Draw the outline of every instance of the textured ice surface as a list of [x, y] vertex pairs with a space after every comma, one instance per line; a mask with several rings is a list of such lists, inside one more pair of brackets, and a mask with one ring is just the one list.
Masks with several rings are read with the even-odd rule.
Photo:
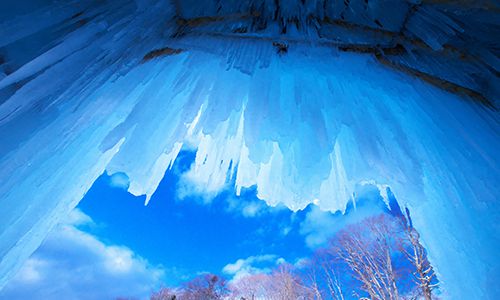
[[[130, 193], [150, 197], [184, 144], [198, 148], [195, 164], [187, 177], [211, 194], [226, 186], [229, 178], [236, 178], [235, 191], [257, 184], [258, 196], [272, 206], [282, 202], [294, 211], [314, 202], [326, 210], [343, 210], [356, 185], [368, 182], [390, 187], [403, 205], [408, 205], [447, 295], [453, 299], [485, 299], [493, 296], [499, 273], [498, 255], [499, 241], [499, 124], [498, 113], [381, 65], [372, 56], [342, 52], [315, 44], [291, 44], [287, 55], [278, 55], [270, 40], [244, 39], [210, 36], [188, 36], [170, 40], [169, 16], [174, 8], [151, 0], [84, 7], [83, 13], [54, 4], [49, 13], [54, 15], [49, 24], [43, 16], [48, 10], [31, 11], [20, 19], [38, 23], [28, 30], [19, 19], [5, 21], [1, 26], [0, 43], [4, 54], [15, 67], [0, 74], [0, 287], [36, 248], [51, 227], [74, 207], [100, 174], [123, 172], [128, 176]], [[145, 53], [168, 46], [183, 51], [144, 61]], [[30, 56], [15, 56], [28, 47]], [[15, 35], [3, 34], [4, 29]]]

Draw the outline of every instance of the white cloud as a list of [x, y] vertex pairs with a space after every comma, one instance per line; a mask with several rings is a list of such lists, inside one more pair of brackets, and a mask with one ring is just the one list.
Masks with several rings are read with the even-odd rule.
[[312, 205], [310, 211], [306, 214], [305, 218], [300, 225], [300, 233], [305, 236], [305, 240], [308, 247], [315, 248], [324, 245], [328, 240], [338, 229], [338, 219], [334, 217], [332, 213], [321, 210], [318, 206]]
[[176, 195], [179, 200], [185, 200], [189, 198], [192, 200], [198, 200], [202, 203], [199, 204], [211, 204], [213, 200], [221, 191], [221, 189], [210, 190], [206, 188], [201, 184], [198, 184], [194, 182], [189, 178], [189, 174], [193, 173], [182, 173], [176, 185]]
[[122, 172], [118, 172], [113, 174], [112, 174], [109, 179], [109, 185], [113, 187], [120, 188], [126, 190], [129, 188], [130, 182], [128, 175]]
[[261, 208], [262, 207], [258, 204], [260, 203], [250, 202], [252, 203], [246, 203], [242, 208], [242, 212], [243, 216], [248, 217], [255, 217], [258, 213]]
[[46, 300], [55, 299], [115, 299], [120, 296], [144, 299], [148, 297], [151, 291], [159, 286], [164, 273], [163, 268], [151, 266], [145, 259], [138, 256], [131, 250], [123, 246], [107, 245], [93, 236], [74, 227], [85, 223], [91, 224], [92, 220], [80, 211], [76, 209], [69, 217], [66, 223], [60, 225], [52, 231], [41, 246], [27, 261], [19, 272], [5, 287], [0, 293], [0, 299], [42, 299]]
[[223, 268], [223, 272], [229, 274], [235, 274], [244, 268], [246, 263], [245, 259], [238, 259], [235, 263], [231, 264], [228, 264]]
[[292, 227], [290, 226], [286, 226], [281, 229], [281, 233], [283, 236], [287, 236], [290, 232], [292, 229]]
[[283, 264], [287, 263], [285, 259], [281, 257], [276, 260], [276, 264]]
[[265, 214], [275, 211], [280, 210], [268, 206], [265, 201], [255, 198], [238, 197], [234, 196], [228, 196], [225, 200], [227, 206], [226, 207], [227, 212], [232, 213], [236, 213], [246, 218], [250, 218], [259, 217]]
[[223, 198], [226, 212], [237, 214], [246, 218], [260, 217], [271, 212], [278, 212], [287, 208], [282, 205], [274, 207], [269, 207], [265, 201], [254, 197], [238, 196], [231, 194], [227, 187], [214, 190], [208, 190], [202, 185], [192, 181], [188, 177], [188, 173], [179, 173], [180, 178], [176, 186], [177, 198], [182, 201], [187, 199], [197, 201], [198, 204], [207, 205], [211, 205], [214, 199], [222, 193], [227, 193]]
[[357, 188], [356, 192], [357, 196], [355, 208], [348, 210], [343, 214], [339, 212], [333, 213], [329, 211], [325, 211], [314, 205], [310, 205], [310, 211], [308, 211], [304, 219], [300, 224], [300, 234], [304, 235], [307, 246], [313, 249], [324, 245], [334, 234], [348, 225], [359, 222], [367, 217], [383, 213], [385, 204], [383, 199], [380, 195], [379, 189], [375, 186], [371, 185], [365, 185]]
[[310, 263], [310, 259], [306, 257], [304, 257], [296, 259], [293, 265], [295, 268], [300, 269], [301, 269], [305, 267]]
[[225, 273], [232, 276], [231, 281], [236, 281], [250, 274], [269, 273], [273, 267], [279, 264], [286, 262], [283, 258], [272, 254], [267, 254], [263, 255], [251, 256], [250, 257], [238, 259], [236, 262], [228, 264], [221, 270]]
[[87, 215], [80, 210], [78, 209], [74, 209], [66, 218], [66, 219], [62, 225], [62, 226], [66, 225], [70, 225], [77, 226], [82, 225], [89, 224], [93, 223], [93, 220]]

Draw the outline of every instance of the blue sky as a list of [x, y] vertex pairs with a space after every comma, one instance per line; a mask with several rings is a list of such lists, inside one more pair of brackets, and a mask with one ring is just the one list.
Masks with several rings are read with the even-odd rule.
[[161, 285], [174, 286], [204, 272], [221, 274], [230, 280], [248, 273], [265, 272], [283, 262], [297, 264], [325, 242], [336, 230], [369, 214], [386, 209], [376, 189], [372, 187], [360, 192], [363, 196], [358, 197], [356, 213], [348, 217], [323, 211], [313, 205], [295, 213], [284, 207], [270, 207], [256, 197], [256, 189], [245, 189], [238, 198], [232, 189], [224, 190], [215, 197], [193, 193], [186, 193], [186, 189], [197, 190], [184, 180], [182, 174], [189, 170], [195, 156], [194, 152], [182, 151], [172, 168], [167, 172], [148, 205], [144, 206], [145, 197], [136, 197], [127, 192], [128, 182], [125, 174], [103, 175], [97, 180], [73, 213], [53, 231], [16, 276], [0, 294], [0, 299], [58, 299], [85, 295], [86, 299], [102, 299], [122, 296], [147, 297], [151, 291]]
[[304, 236], [298, 231], [307, 211], [294, 213], [284, 207], [272, 208], [256, 197], [256, 191], [252, 189], [243, 191], [241, 197], [236, 197], [232, 191], [224, 191], [208, 203], [202, 195], [178, 196], [179, 175], [188, 169], [195, 156], [190, 152], [182, 152], [172, 170], [168, 171], [148, 205], [144, 206], [144, 197], [135, 197], [118, 187], [110, 187], [110, 177], [102, 176], [93, 186], [79, 206], [82, 211], [90, 216], [99, 225], [83, 228], [87, 231], [105, 240], [110, 238], [110, 242], [126, 245], [154, 264], [161, 264], [167, 267], [175, 267], [179, 273], [167, 278], [168, 283], [174, 284], [188, 276], [202, 272], [220, 273], [224, 266], [241, 258], [260, 255], [277, 255], [291, 262], [309, 254], [310, 250], [304, 242]]

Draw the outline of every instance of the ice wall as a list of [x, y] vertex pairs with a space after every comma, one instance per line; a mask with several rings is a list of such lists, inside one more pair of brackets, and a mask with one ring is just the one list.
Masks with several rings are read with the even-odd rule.
[[379, 61], [396, 69], [409, 73], [448, 90], [455, 92], [459, 91], [487, 104], [498, 99], [500, 84], [498, 75], [500, 71], [499, 48], [500, 25], [499, 20], [500, 5], [494, 1], [437, 1], [433, 0], [415, 1], [389, 0], [382, 1], [364, 0], [243, 0], [239, 1], [227, 0], [208, 0], [204, 1], [179, 0], [174, 1], [179, 27], [177, 34], [210, 35], [229, 37], [265, 39], [278, 39], [287, 42], [295, 41], [320, 43], [336, 47], [344, 51], [348, 51], [373, 54]]
[[374, 56], [340, 51], [337, 47], [314, 40], [289, 42], [288, 52], [279, 54], [271, 39], [245, 38], [205, 34], [176, 34], [175, 5], [165, 2], [147, 1], [125, 2], [120, 1], [70, 2], [46, 1], [41, 8], [4, 21], [0, 27], [0, 52], [2, 59], [0, 79], [0, 287], [36, 248], [51, 227], [74, 207], [102, 172], [125, 172], [131, 180], [129, 191], [134, 194], [151, 196], [182, 146], [187, 143], [198, 148], [195, 164], [188, 177], [207, 192], [218, 192], [231, 177], [236, 178], [236, 193], [242, 187], [257, 185], [259, 197], [271, 205], [283, 203], [295, 211], [314, 201], [327, 210], [343, 210], [356, 185], [365, 182], [390, 186], [399, 201], [411, 208], [415, 225], [421, 232], [447, 297], [451, 299], [488, 299], [497, 294], [495, 283], [499, 277], [498, 246], [499, 147], [499, 113], [470, 98], [452, 94], [381, 63]]

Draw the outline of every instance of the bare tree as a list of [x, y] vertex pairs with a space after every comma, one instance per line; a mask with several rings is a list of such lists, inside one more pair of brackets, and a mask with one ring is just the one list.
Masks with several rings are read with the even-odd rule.
[[288, 264], [280, 264], [277, 270], [274, 271], [271, 275], [271, 294], [273, 300], [304, 299], [312, 299], [312, 291], [307, 287], [303, 284], [302, 280], [298, 275], [293, 272], [293, 267]]
[[183, 300], [216, 300], [223, 299], [228, 295], [229, 291], [226, 285], [226, 281], [222, 278], [216, 275], [212, 274], [207, 274], [195, 278], [192, 280], [184, 284], [181, 295], [179, 298]]
[[[217, 275], [209, 274], [198, 277], [182, 285], [180, 290], [163, 289], [151, 296], [151, 300], [219, 300], [223, 299], [246, 300], [264, 299], [269, 300], [303, 300], [308, 299], [321, 300], [326, 299], [345, 300], [346, 290], [352, 291], [352, 295], [358, 299], [383, 300], [400, 300], [400, 289], [405, 293], [405, 297], [409, 297], [408, 291], [427, 300], [432, 300], [432, 291], [435, 287], [435, 273], [427, 258], [425, 249], [420, 242], [419, 234], [412, 226], [410, 218], [406, 219], [387, 215], [380, 215], [367, 218], [358, 223], [347, 226], [331, 239], [327, 248], [317, 250], [312, 258], [308, 260], [306, 267], [296, 268], [289, 264], [281, 264], [269, 273], [250, 274], [232, 281], [228, 288], [225, 280]], [[415, 278], [416, 289], [411, 280], [412, 271]], [[399, 266], [397, 270], [393, 259], [397, 260]], [[405, 255], [409, 262], [405, 262]]]
[[344, 295], [343, 286], [338, 276], [337, 264], [336, 262], [337, 258], [329, 251], [326, 249], [318, 249], [312, 258], [308, 262], [307, 268], [304, 276], [308, 282], [311, 290], [313, 291], [315, 299], [319, 300], [324, 298], [338, 300], [345, 300]]
[[292, 266], [287, 264], [282, 264], [270, 274], [253, 274], [245, 276], [239, 279], [231, 285], [232, 291], [232, 299], [239, 299], [252, 300], [256, 299], [277, 300], [287, 300], [292, 299], [297, 300], [314, 299], [314, 292], [302, 282], [302, 279], [294, 271]]
[[250, 274], [238, 279], [231, 283], [230, 287], [231, 291], [231, 299], [235, 299], [240, 300], [240, 299], [251, 300], [266, 298], [269, 293], [270, 287], [270, 275], [262, 273], [258, 273], [256, 274]]
[[168, 288], [161, 288], [159, 291], [151, 293], [150, 300], [176, 300], [178, 299], [175, 292], [172, 289]]
[[399, 293], [396, 281], [396, 274], [392, 258], [393, 246], [394, 242], [392, 238], [395, 234], [396, 229], [393, 222], [383, 215], [374, 217], [370, 217], [359, 223], [347, 227], [339, 233], [338, 237], [332, 245], [331, 250], [345, 262], [353, 272], [355, 276], [362, 284], [362, 289], [369, 294], [371, 299], [387, 299], [394, 300], [399, 299]]
[[323, 271], [324, 277], [326, 279], [327, 285], [331, 295], [332, 299], [339, 300], [344, 300], [344, 295], [343, 291], [342, 286], [336, 272], [333, 261], [328, 261], [326, 257], [319, 263]]
[[408, 219], [402, 218], [402, 226], [404, 229], [404, 237], [402, 238], [402, 242], [400, 246], [401, 251], [415, 268], [413, 274], [415, 278], [415, 282], [419, 288], [421, 296], [423, 296], [425, 300], [432, 300], [432, 290], [438, 286], [432, 282], [435, 278], [435, 274], [433, 268], [428, 260], [425, 248], [423, 246], [420, 242], [420, 235], [411, 224], [409, 214]]
[[318, 300], [322, 300], [323, 298], [323, 291], [320, 286], [319, 279], [320, 273], [319, 275], [316, 259], [315, 259], [308, 261], [307, 268], [305, 273], [305, 277], [308, 283], [314, 297], [314, 299]]

